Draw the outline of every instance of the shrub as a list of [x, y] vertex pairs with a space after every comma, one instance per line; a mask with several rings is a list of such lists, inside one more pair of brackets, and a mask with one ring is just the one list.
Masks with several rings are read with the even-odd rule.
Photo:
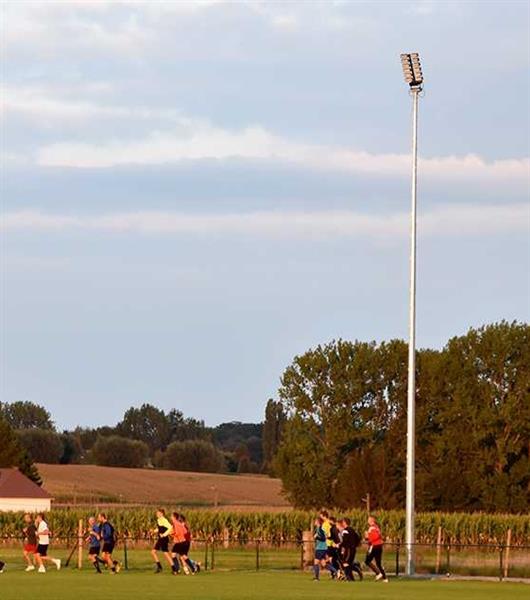
[[91, 460], [97, 465], [140, 468], [145, 466], [147, 462], [149, 454], [149, 448], [144, 442], [136, 440], [132, 440], [115, 435], [105, 437], [99, 436], [91, 451], [90, 456]]
[[158, 458], [159, 464], [164, 468], [174, 470], [204, 472], [222, 472], [226, 470], [226, 467], [223, 453], [216, 448], [212, 443], [204, 440], [188, 440], [180, 442], [173, 442], [167, 448]]

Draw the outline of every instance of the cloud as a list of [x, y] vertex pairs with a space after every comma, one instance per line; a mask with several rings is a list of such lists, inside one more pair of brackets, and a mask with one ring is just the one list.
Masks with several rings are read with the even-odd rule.
[[[46, 87], [14, 86], [5, 86], [2, 91], [2, 117], [5, 118], [11, 114], [29, 115], [37, 119], [56, 120], [59, 126], [65, 119], [93, 121], [100, 118], [153, 120], [160, 119], [175, 123], [191, 123], [191, 120], [184, 117], [176, 109], [151, 108], [140, 106], [115, 105], [103, 102], [73, 99], [60, 94], [50, 94]], [[109, 84], [97, 83], [90, 86], [84, 83], [75, 89], [86, 92], [87, 88], [96, 93], [111, 89]]]
[[[145, 211], [132, 213], [114, 213], [95, 216], [79, 216], [50, 214], [29, 210], [4, 214], [1, 225], [5, 231], [59, 232], [72, 230], [120, 234], [165, 235], [231, 235], [273, 238], [331, 239], [339, 237], [350, 237], [373, 238], [386, 241], [404, 237], [408, 234], [409, 214], [397, 213], [386, 215], [375, 215], [344, 211], [286, 212], [265, 212], [218, 214], [191, 214], [172, 212]], [[452, 235], [475, 235], [511, 233], [523, 233], [529, 231], [530, 208], [523, 204], [504, 205], [445, 205], [419, 216], [419, 234], [427, 236]]]
[[[43, 166], [89, 168], [101, 168], [132, 164], [145, 165], [160, 164], [191, 160], [211, 159], [222, 160], [235, 158], [258, 160], [281, 161], [323, 171], [338, 171], [385, 176], [407, 176], [410, 170], [410, 158], [408, 154], [376, 154], [350, 148], [302, 143], [274, 134], [258, 125], [234, 131], [213, 126], [206, 121], [183, 119], [178, 131], [169, 132], [155, 131], [147, 137], [135, 141], [113, 140], [101, 143], [58, 142], [42, 147], [37, 154], [37, 163]], [[504, 159], [488, 162], [479, 156], [471, 154], [462, 157], [454, 156], [436, 157], [420, 159], [421, 176], [453, 180], [478, 180], [482, 182], [503, 181], [512, 185], [518, 183], [527, 187], [530, 173], [530, 160], [526, 158]]]

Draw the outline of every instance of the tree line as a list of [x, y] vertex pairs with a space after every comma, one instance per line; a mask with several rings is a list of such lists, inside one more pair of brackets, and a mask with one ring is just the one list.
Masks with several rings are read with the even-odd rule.
[[[501, 322], [469, 331], [466, 335], [452, 338], [442, 350], [420, 350], [417, 354], [416, 435], [416, 501], [418, 510], [443, 510], [528, 512], [530, 505], [530, 330], [529, 324]], [[282, 413], [283, 424], [280, 442], [273, 459], [273, 469], [281, 479], [289, 499], [297, 506], [308, 508], [323, 505], [342, 507], [361, 506], [369, 494], [372, 507], [402, 508], [405, 501], [407, 372], [407, 344], [400, 340], [379, 343], [351, 342], [338, 340], [311, 350], [296, 358], [283, 374], [276, 410]]]
[[87, 463], [109, 466], [132, 467], [149, 467], [202, 472], [228, 472], [253, 473], [262, 471], [261, 424], [233, 422], [209, 428], [202, 421], [185, 417], [181, 411], [174, 409], [167, 412], [149, 404], [128, 409], [118, 425], [93, 428], [78, 427], [71, 431], [57, 431], [50, 413], [43, 407], [28, 401], [0, 404], [0, 425], [9, 435], [11, 451], [0, 452], [0, 467], [11, 461], [15, 464], [14, 457], [21, 463], [23, 457], [29, 464], [36, 462], [56, 464]]

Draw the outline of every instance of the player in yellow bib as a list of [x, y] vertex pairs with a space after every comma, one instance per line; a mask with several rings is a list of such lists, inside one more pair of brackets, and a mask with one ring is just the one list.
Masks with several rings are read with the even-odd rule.
[[160, 573], [162, 570], [162, 565], [158, 557], [157, 551], [161, 551], [166, 559], [170, 567], [173, 569], [173, 560], [169, 548], [169, 542], [173, 529], [171, 524], [166, 517], [164, 509], [160, 508], [156, 511], [157, 525], [156, 532], [157, 536], [157, 540], [151, 552], [154, 561], [156, 565], [155, 573]]

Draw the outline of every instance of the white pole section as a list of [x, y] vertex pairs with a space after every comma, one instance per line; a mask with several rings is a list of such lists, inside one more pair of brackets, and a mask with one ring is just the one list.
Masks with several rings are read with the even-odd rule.
[[406, 547], [407, 553], [406, 574], [411, 577], [415, 572], [415, 431], [415, 411], [416, 389], [415, 377], [416, 313], [416, 245], [417, 203], [417, 130], [419, 89], [412, 89], [413, 106], [412, 125], [412, 196], [411, 221], [410, 276], [409, 323], [408, 374], [407, 411], [407, 454], [406, 487]]

